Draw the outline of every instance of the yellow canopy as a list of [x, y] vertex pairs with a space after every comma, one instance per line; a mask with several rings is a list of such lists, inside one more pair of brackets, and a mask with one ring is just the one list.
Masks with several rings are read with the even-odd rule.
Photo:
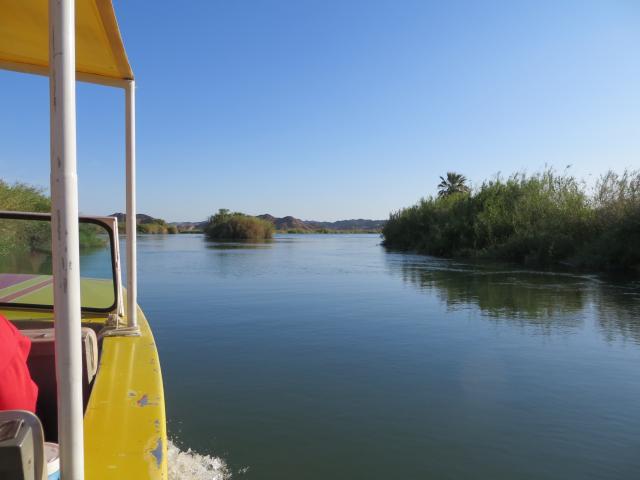
[[[76, 0], [76, 75], [78, 80], [110, 85], [122, 85], [124, 81], [133, 79], [133, 73], [128, 61], [116, 19], [111, 0]], [[49, 31], [48, 20], [49, 0], [0, 0], [0, 68], [29, 73], [49, 75], [49, 50], [48, 39]]]

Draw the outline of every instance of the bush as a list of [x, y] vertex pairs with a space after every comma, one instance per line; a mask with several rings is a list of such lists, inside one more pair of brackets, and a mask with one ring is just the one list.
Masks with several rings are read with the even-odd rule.
[[600, 179], [593, 195], [587, 195], [585, 185], [569, 175], [548, 170], [534, 175], [516, 174], [504, 180], [499, 177], [484, 183], [474, 191], [424, 199], [414, 206], [392, 213], [383, 230], [384, 244], [395, 249], [416, 251], [437, 256], [458, 256], [497, 259], [538, 266], [564, 264], [596, 269], [640, 269], [640, 172], [624, 172], [621, 176], [610, 171]]
[[[179, 229], [174, 225], [169, 225], [162, 219], [155, 219], [153, 220], [142, 223], [138, 223], [136, 228], [138, 233], [147, 234], [177, 234]], [[124, 229], [126, 233], [126, 225]]]
[[217, 214], [210, 217], [205, 228], [205, 234], [208, 239], [213, 240], [258, 240], [271, 239], [274, 231], [274, 227], [272, 223], [259, 218], [246, 215], [238, 212], [232, 213], [228, 210], [224, 209], [220, 209]]
[[0, 210], [11, 211], [36, 212], [50, 212], [51, 206], [50, 199], [45, 195], [41, 189], [20, 183], [11, 185], [0, 179]]
[[586, 243], [576, 256], [578, 265], [603, 269], [631, 269], [640, 270], [640, 171], [626, 171], [620, 174], [610, 171], [599, 179], [592, 202], [594, 211], [593, 226], [594, 233], [590, 241]]

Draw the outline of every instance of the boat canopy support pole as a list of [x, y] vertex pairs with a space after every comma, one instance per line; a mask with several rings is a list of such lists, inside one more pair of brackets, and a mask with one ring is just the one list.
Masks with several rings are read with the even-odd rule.
[[135, 81], [129, 80], [125, 88], [125, 111], [126, 119], [125, 123], [126, 133], [126, 226], [127, 238], [126, 242], [127, 252], [127, 326], [135, 331], [138, 327], [137, 320], [137, 255], [136, 186], [135, 126]]
[[84, 476], [83, 408], [82, 390], [81, 321], [78, 197], [76, 159], [75, 32], [75, 9], [74, 0], [49, 0], [50, 136], [51, 158], [51, 216], [56, 375], [57, 379], [58, 436], [59, 440], [61, 476], [63, 480], [82, 480]]

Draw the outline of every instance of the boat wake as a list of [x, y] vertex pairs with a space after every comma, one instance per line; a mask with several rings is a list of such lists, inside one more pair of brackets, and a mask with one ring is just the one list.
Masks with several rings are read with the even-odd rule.
[[221, 458], [200, 454], [188, 449], [185, 451], [176, 446], [170, 439], [168, 442], [168, 480], [226, 480], [231, 478], [231, 472], [225, 461]]

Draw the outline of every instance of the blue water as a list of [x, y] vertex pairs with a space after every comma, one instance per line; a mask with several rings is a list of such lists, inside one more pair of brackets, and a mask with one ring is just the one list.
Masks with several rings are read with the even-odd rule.
[[162, 360], [170, 434], [186, 447], [225, 458], [236, 478], [265, 479], [625, 479], [640, 478], [640, 286], [632, 280], [526, 271], [502, 266], [474, 265], [385, 251], [377, 235], [283, 235], [266, 244], [228, 244], [207, 242], [201, 235], [139, 236], [139, 301], [153, 327]]

